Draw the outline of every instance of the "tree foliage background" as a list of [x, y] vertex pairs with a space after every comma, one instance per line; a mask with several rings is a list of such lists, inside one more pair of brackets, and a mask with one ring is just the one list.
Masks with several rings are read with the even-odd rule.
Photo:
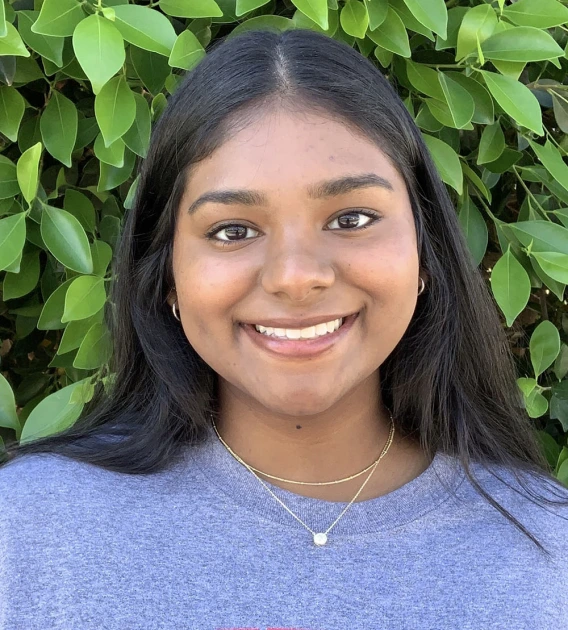
[[518, 363], [519, 397], [538, 430], [554, 474], [568, 485], [568, 321], [565, 292], [568, 281], [568, 129], [568, 7], [560, 0], [129, 0], [0, 0], [0, 441], [29, 440], [64, 429], [78, 418], [97, 381], [111, 379], [107, 364], [112, 348], [103, 315], [112, 273], [112, 262], [124, 214], [130, 207], [136, 185], [136, 163], [146, 155], [152, 125], [185, 72], [201, 60], [210, 41], [253, 28], [310, 28], [344, 41], [377, 64], [397, 90], [419, 126], [454, 202], [472, 254], [472, 264], [480, 267], [493, 294]]

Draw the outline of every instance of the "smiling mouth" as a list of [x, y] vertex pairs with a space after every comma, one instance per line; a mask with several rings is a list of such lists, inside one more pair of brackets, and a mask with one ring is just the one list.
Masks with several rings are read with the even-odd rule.
[[330, 321], [303, 328], [289, 328], [267, 327], [260, 325], [253, 326], [259, 333], [269, 337], [273, 337], [283, 339], [297, 340], [312, 339], [325, 336], [333, 333], [342, 326], [347, 318], [340, 318]]
[[[361, 312], [357, 312], [351, 315], [301, 329], [274, 328], [245, 323], [240, 324], [247, 336], [259, 347], [273, 354], [291, 358], [312, 358], [329, 351], [339, 343], [342, 338], [346, 337]], [[318, 335], [318, 329], [324, 334]], [[323, 333], [323, 325], [327, 331]], [[328, 324], [332, 331], [328, 331]]]

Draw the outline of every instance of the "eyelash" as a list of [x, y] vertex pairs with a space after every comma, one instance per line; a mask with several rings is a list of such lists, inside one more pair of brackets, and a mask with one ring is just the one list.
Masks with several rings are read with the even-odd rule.
[[[230, 227], [244, 227], [247, 229], [254, 229], [242, 224], [233, 222], [227, 222], [216, 227], [205, 234], [206, 239], [222, 244], [220, 246], [229, 246], [235, 243], [239, 243], [257, 237], [252, 237], [234, 240], [215, 239], [215, 235], [224, 229]], [[344, 216], [360, 214], [368, 217], [373, 220], [362, 226], [351, 228], [345, 228], [331, 231], [338, 231], [351, 232], [365, 229], [375, 224], [381, 217], [378, 213], [368, 210], [356, 210], [347, 212], [334, 218], [331, 222], [338, 220]]]

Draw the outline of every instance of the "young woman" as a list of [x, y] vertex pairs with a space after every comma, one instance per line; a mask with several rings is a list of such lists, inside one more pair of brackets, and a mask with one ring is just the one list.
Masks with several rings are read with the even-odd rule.
[[0, 622], [2, 629], [242, 629], [367, 630], [371, 628], [556, 629], [568, 623], [568, 491], [551, 475], [517, 391], [514, 363], [483, 278], [473, 266], [452, 205], [409, 113], [377, 68], [348, 45], [309, 31], [249, 32], [217, 43], [177, 90], [155, 128], [148, 157], [143, 164], [135, 205], [127, 214], [108, 319], [114, 337], [113, 388], [98, 393], [85, 415], [64, 433], [11, 448], [0, 473]]

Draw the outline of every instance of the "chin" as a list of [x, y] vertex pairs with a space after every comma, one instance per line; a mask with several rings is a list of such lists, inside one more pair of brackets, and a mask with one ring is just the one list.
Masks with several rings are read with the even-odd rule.
[[259, 401], [268, 409], [275, 414], [294, 416], [313, 416], [324, 412], [332, 406], [336, 402], [335, 397], [332, 399], [327, 395], [319, 395], [313, 394], [308, 398], [294, 393], [289, 396], [277, 400], [273, 397], [268, 400]]

